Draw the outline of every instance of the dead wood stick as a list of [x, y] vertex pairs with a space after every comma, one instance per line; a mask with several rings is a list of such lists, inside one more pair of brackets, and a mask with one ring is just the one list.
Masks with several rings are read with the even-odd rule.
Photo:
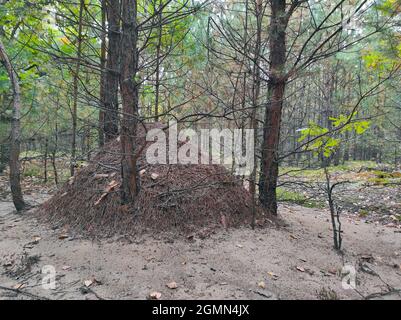
[[3, 290], [15, 292], [15, 293], [27, 296], [35, 299], [42, 300], [51, 300], [48, 298], [40, 296], [27, 292], [23, 291], [19, 289], [10, 288], [8, 287], [0, 286], [0, 289]]

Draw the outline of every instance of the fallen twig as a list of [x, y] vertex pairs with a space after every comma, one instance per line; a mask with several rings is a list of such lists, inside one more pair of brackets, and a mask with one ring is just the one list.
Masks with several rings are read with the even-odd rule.
[[51, 300], [48, 298], [40, 296], [27, 292], [23, 291], [19, 289], [10, 288], [8, 287], [0, 286], [0, 289], [3, 290], [15, 292], [15, 293], [23, 295], [39, 300]]

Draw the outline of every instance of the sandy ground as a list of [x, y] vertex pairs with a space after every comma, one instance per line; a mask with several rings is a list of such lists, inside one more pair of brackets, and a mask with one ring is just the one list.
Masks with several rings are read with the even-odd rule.
[[[152, 291], [161, 293], [160, 299], [320, 299], [329, 297], [343, 299], [357, 299], [376, 293], [384, 293], [378, 299], [401, 299], [399, 292], [385, 294], [390, 288], [401, 289], [401, 230], [353, 220], [349, 217], [343, 217], [344, 241], [344, 256], [337, 254], [332, 248], [331, 232], [327, 211], [290, 206], [280, 207], [280, 215], [287, 225], [279, 229], [252, 230], [248, 229], [221, 231], [206, 239], [176, 239], [168, 235], [156, 235], [134, 239], [125, 238], [104, 240], [97, 242], [64, 236], [61, 230], [53, 230], [28, 215], [22, 216], [13, 213], [12, 202], [0, 202], [0, 286], [15, 289], [51, 299], [145, 299]], [[356, 290], [343, 290], [341, 270], [344, 264], [354, 266], [356, 270]], [[43, 289], [42, 284], [42, 268], [49, 265], [54, 266], [56, 273], [56, 289]], [[21, 293], [0, 288], [0, 299], [33, 299]], [[178, 287], [172, 290], [165, 285], [175, 281]]]

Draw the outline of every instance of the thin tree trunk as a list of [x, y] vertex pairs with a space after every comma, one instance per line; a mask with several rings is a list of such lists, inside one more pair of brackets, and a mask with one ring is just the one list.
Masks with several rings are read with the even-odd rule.
[[106, 68], [106, 53], [107, 49], [106, 42], [106, 0], [101, 0], [101, 9], [102, 13], [101, 18], [102, 29], [101, 38], [101, 46], [100, 61], [101, 65], [100, 84], [100, 103], [99, 107], [100, 107], [99, 111], [98, 138], [99, 145], [101, 148], [104, 144], [104, 139], [105, 139], [104, 135], [105, 107], [104, 102], [105, 104], [105, 95], [106, 87], [105, 89], [106, 82], [105, 84]]
[[269, 98], [265, 112], [262, 151], [261, 168], [259, 188], [259, 196], [261, 204], [272, 214], [277, 214], [277, 204], [276, 191], [278, 179], [278, 152], [280, 136], [280, 129], [282, 114], [282, 109], [286, 84], [286, 80], [284, 76], [284, 72], [286, 57], [286, 30], [288, 19], [285, 11], [286, 7], [286, 0], [271, 0], [271, 18], [269, 34], [270, 38], [269, 42], [270, 52], [270, 71], [271, 75], [268, 85], [268, 92]]
[[77, 111], [79, 88], [78, 89], [79, 74], [81, 65], [82, 47], [82, 40], [83, 18], [83, 12], [85, 4], [85, 0], [80, 0], [80, 4], [79, 13], [77, 47], [77, 61], [74, 73], [73, 86], [73, 97], [72, 120], [72, 139], [71, 154], [70, 175], [73, 176], [75, 172], [76, 160], [76, 151], [77, 145], [76, 141], [77, 131]]
[[159, 111], [160, 89], [160, 76], [161, 56], [162, 34], [162, 3], [160, 2], [158, 18], [158, 37], [156, 49], [156, 72], [155, 93], [155, 121], [158, 122], [159, 120]]
[[118, 94], [119, 72], [119, 57], [120, 35], [120, 0], [106, 0], [106, 7], [108, 27], [108, 36], [107, 65], [107, 70], [105, 83], [104, 112], [104, 126], [105, 142], [115, 139], [118, 134]]
[[48, 181], [48, 164], [47, 166], [48, 160], [48, 138], [46, 138], [45, 141], [45, 145], [44, 162], [44, 183], [47, 183]]
[[27, 206], [23, 198], [20, 180], [20, 164], [19, 160], [20, 150], [20, 141], [21, 131], [20, 127], [21, 109], [21, 97], [19, 81], [11, 63], [8, 57], [4, 45], [0, 39], [0, 58], [2, 62], [7, 70], [13, 90], [13, 109], [11, 123], [11, 140], [9, 164], [10, 168], [10, 186], [14, 205], [17, 211], [23, 210]]
[[[255, 145], [257, 145], [258, 128], [257, 115], [257, 111], [259, 103], [260, 89], [261, 82], [260, 75], [260, 65], [261, 43], [262, 21], [262, 0], [259, 0], [256, 2], [255, 13], [257, 24], [256, 37], [255, 50], [254, 54], [255, 54], [253, 70], [253, 74], [252, 101], [253, 107], [251, 115], [251, 127], [254, 131], [254, 137]], [[256, 149], [253, 158], [253, 170], [251, 174], [250, 181], [250, 187], [249, 189], [252, 196], [252, 210], [253, 214], [252, 223], [252, 228], [256, 227], [255, 226], [256, 220], [256, 182], [257, 166]], [[248, 6], [248, 0], [245, 5]]]
[[122, 112], [123, 114], [121, 130], [122, 166], [122, 175], [121, 198], [123, 203], [134, 202], [139, 190], [139, 177], [137, 169], [137, 151], [135, 137], [137, 133], [138, 113], [138, 85], [135, 80], [138, 66], [138, 56], [137, 43], [138, 39], [137, 28], [137, 0], [122, 0], [122, 25], [121, 64], [120, 81], [122, 100]]

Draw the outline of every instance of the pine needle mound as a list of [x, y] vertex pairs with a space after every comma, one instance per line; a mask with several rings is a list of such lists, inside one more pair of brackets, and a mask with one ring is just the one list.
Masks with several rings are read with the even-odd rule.
[[[141, 190], [135, 202], [122, 205], [120, 198], [121, 173], [120, 175], [121, 161], [120, 143], [118, 139], [105, 145], [89, 164], [78, 171], [53, 197], [38, 208], [35, 213], [41, 220], [66, 229], [72, 232], [77, 232], [89, 237], [105, 237], [124, 234], [136, 235], [145, 232], [172, 231], [188, 235], [201, 232], [211, 232], [217, 228], [239, 227], [251, 224], [253, 212], [251, 194], [243, 187], [242, 182], [221, 165], [148, 165], [145, 160], [146, 148], [142, 153], [139, 162], [141, 182]], [[156, 126], [162, 128], [162, 124], [152, 124], [138, 130], [137, 143], [145, 144], [145, 131]], [[265, 220], [261, 209], [256, 207], [258, 224], [263, 224]]]

